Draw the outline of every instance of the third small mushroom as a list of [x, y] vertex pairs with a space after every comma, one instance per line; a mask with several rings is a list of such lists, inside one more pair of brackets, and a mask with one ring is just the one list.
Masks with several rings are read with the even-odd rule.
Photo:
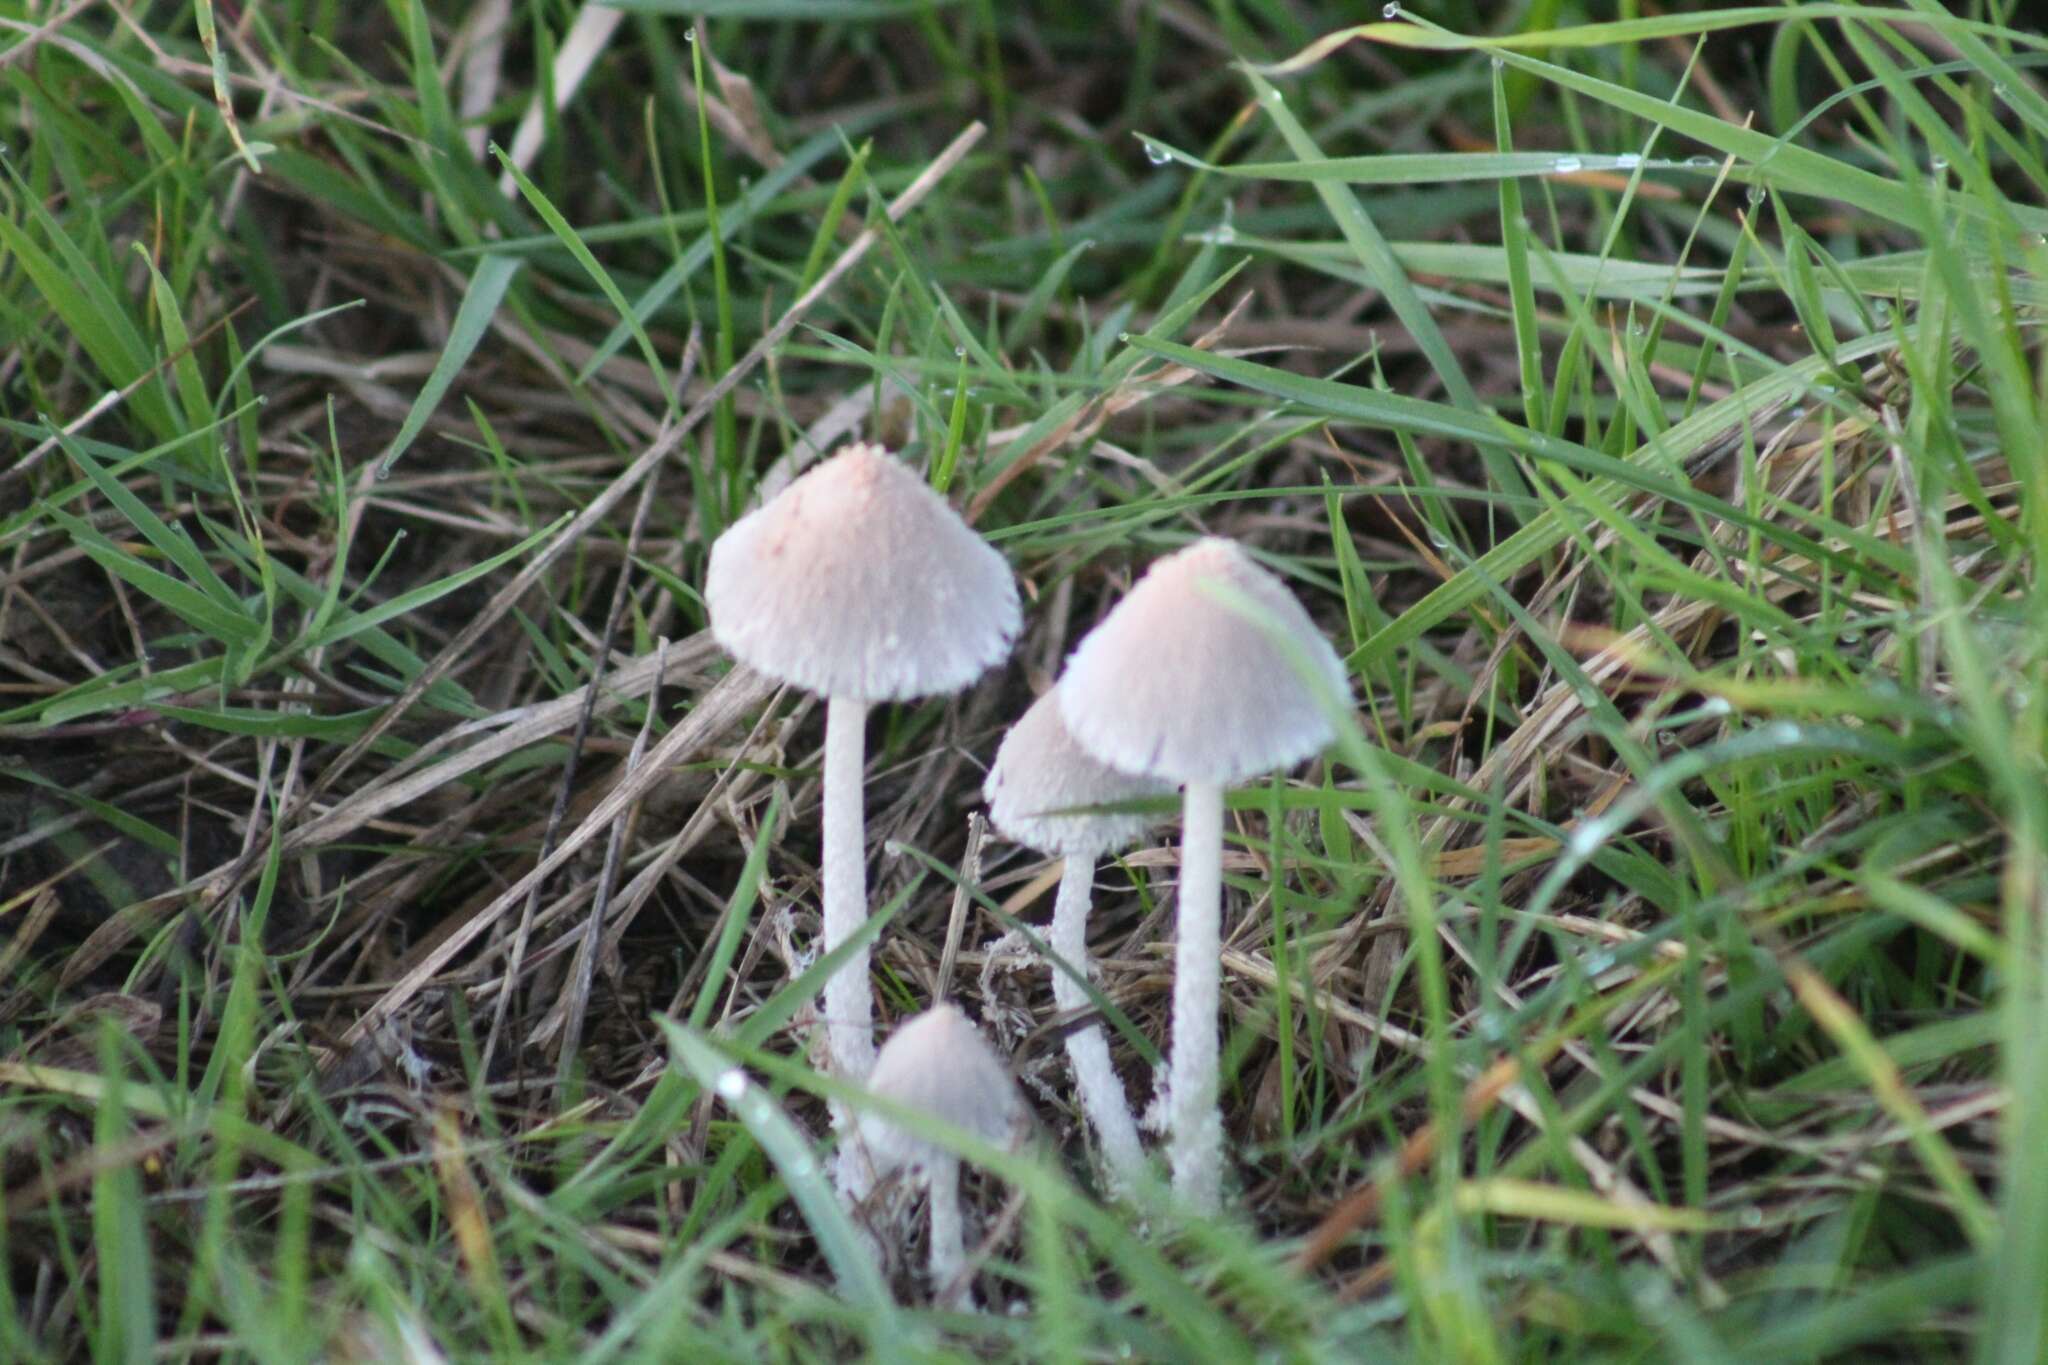
[[[1085, 1009], [1089, 998], [1082, 980], [1088, 971], [1087, 924], [1097, 859], [1136, 842], [1152, 821], [1141, 812], [1096, 809], [1171, 792], [1171, 783], [1116, 770], [1083, 752], [1065, 729], [1054, 693], [1048, 692], [1030, 707], [1002, 742], [984, 788], [992, 822], [999, 832], [1038, 851], [1064, 858], [1049, 939], [1057, 961], [1053, 966], [1053, 999], [1062, 1012]], [[1092, 1024], [1068, 1032], [1066, 1046], [1082, 1107], [1096, 1133], [1112, 1189], [1128, 1190], [1141, 1174], [1143, 1156], [1136, 1125], [1101, 1028]]]

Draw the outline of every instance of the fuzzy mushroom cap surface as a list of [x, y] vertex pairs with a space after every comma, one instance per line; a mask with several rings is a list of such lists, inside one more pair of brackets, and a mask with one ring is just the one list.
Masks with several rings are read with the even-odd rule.
[[1114, 769], [1084, 752], [1066, 729], [1054, 691], [1039, 698], [1012, 727], [999, 748], [983, 789], [992, 823], [1006, 837], [1047, 854], [1095, 858], [1135, 843], [1155, 820], [1143, 813], [1064, 813], [1075, 807], [1103, 805], [1172, 792], [1171, 783]]
[[1018, 594], [1009, 565], [922, 479], [875, 444], [853, 444], [795, 480], [773, 499], [731, 525], [713, 545], [704, 591], [714, 636], [731, 655], [765, 674], [821, 695], [885, 702], [959, 691], [1006, 657], [1022, 623]]
[[[930, 1115], [998, 1146], [1007, 1146], [1023, 1123], [1023, 1104], [1005, 1064], [971, 1020], [953, 1004], [941, 1004], [901, 1024], [881, 1050], [867, 1084], [874, 1094]], [[946, 1151], [875, 1113], [862, 1116], [861, 1133], [879, 1170], [928, 1163]]]
[[1349, 682], [1336, 653], [1286, 586], [1231, 541], [1209, 537], [1158, 561], [1073, 653], [1055, 691], [1067, 730], [1083, 749], [1115, 768], [1185, 782], [1233, 783], [1307, 759], [1328, 744], [1334, 732], [1316, 690], [1297, 668], [1304, 667], [1330, 696], [1349, 704]]

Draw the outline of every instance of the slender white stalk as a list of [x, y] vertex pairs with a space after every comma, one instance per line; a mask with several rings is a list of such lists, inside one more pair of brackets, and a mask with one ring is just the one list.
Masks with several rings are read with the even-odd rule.
[[1218, 1103], [1218, 1043], [1220, 1023], [1220, 926], [1223, 787], [1220, 783], [1191, 781], [1185, 786], [1167, 1108], [1173, 1189], [1195, 1212], [1213, 1212], [1219, 1203], [1222, 1168], [1222, 1126]]
[[[1093, 1025], [1069, 1033], [1066, 1046], [1084, 1112], [1096, 1131], [1113, 1193], [1129, 1191], [1142, 1172], [1143, 1158], [1138, 1132], [1123, 1085], [1113, 1068], [1103, 1028]], [[1068, 854], [1055, 903], [1049, 941], [1054, 954], [1084, 975], [1090, 969], [1086, 930], [1091, 904], [1095, 859]], [[1084, 1008], [1090, 1003], [1086, 990], [1064, 970], [1053, 967], [1054, 1002], [1063, 1013]]]
[[827, 1105], [834, 1129], [840, 1136], [840, 1144], [831, 1164], [834, 1183], [844, 1205], [856, 1215], [854, 1221], [864, 1248], [877, 1265], [881, 1264], [881, 1245], [870, 1224], [865, 1206], [877, 1182], [874, 1159], [861, 1135], [857, 1117], [837, 1100]]
[[[853, 936], [867, 920], [863, 805], [865, 701], [837, 696], [828, 699], [823, 784], [823, 922], [825, 951], [830, 952]], [[824, 996], [828, 1057], [840, 1078], [864, 1082], [874, 1065], [873, 1014], [868, 951], [862, 948], [826, 981]]]
[[966, 1263], [963, 1224], [959, 1196], [959, 1159], [947, 1153], [934, 1157], [928, 1173], [930, 1220], [929, 1273], [932, 1295], [939, 1306], [972, 1312], [975, 1307], [970, 1279], [964, 1274]]

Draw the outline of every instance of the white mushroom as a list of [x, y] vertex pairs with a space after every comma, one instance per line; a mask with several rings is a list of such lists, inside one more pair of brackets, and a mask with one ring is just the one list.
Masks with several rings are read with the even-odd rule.
[[[1022, 620], [1010, 567], [928, 485], [877, 445], [855, 443], [808, 472], [724, 532], [713, 545], [704, 592], [715, 637], [734, 657], [772, 677], [827, 697], [823, 806], [823, 944], [829, 952], [854, 934], [867, 917], [863, 817], [864, 725], [870, 703], [958, 692], [1007, 656]], [[868, 954], [862, 950], [827, 982], [824, 993], [828, 1056], [838, 1073], [856, 1080], [866, 1077], [875, 1060]]]
[[[913, 1109], [1004, 1149], [1014, 1146], [1026, 1126], [1027, 1114], [1006, 1066], [973, 1023], [954, 1005], [943, 1003], [901, 1024], [880, 1052], [868, 1082], [871, 1093]], [[955, 1153], [873, 1112], [862, 1117], [861, 1135], [880, 1175], [906, 1168], [927, 1180], [930, 1221], [929, 1272], [933, 1294], [948, 1306], [972, 1311], [974, 1298], [965, 1272], [965, 1242], [959, 1198], [959, 1159]]]
[[1224, 787], [1270, 770], [1289, 767], [1324, 748], [1333, 735], [1328, 706], [1349, 703], [1348, 681], [1336, 654], [1286, 587], [1230, 541], [1210, 537], [1158, 562], [1074, 652], [1056, 690], [1063, 720], [1081, 748], [1117, 769], [1154, 775], [1184, 784], [1183, 832], [1169, 1068], [1165, 1092], [1174, 1189], [1198, 1210], [1213, 1210], [1220, 1195], [1222, 1127], [1217, 1105], [1222, 813]]
[[[1074, 743], [1061, 719], [1054, 693], [1037, 700], [1009, 731], [997, 753], [984, 788], [992, 822], [1005, 836], [1043, 853], [1062, 855], [1064, 863], [1049, 936], [1053, 953], [1076, 972], [1087, 974], [1089, 958], [1086, 931], [1097, 860], [1138, 840], [1151, 820], [1141, 813], [1074, 810], [1171, 792], [1171, 783], [1121, 772], [1089, 756]], [[1069, 1032], [1065, 1042], [1083, 1109], [1096, 1131], [1112, 1189], [1129, 1190], [1143, 1169], [1143, 1153], [1126, 1094], [1112, 1064], [1103, 1030], [1094, 1024]], [[1055, 1003], [1063, 1013], [1086, 1008], [1089, 995], [1080, 983], [1056, 965], [1051, 976]]]

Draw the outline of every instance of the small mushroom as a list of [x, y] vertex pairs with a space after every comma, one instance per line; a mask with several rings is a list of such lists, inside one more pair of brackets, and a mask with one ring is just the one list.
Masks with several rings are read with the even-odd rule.
[[[879, 1054], [867, 1084], [873, 1094], [922, 1113], [998, 1147], [1013, 1148], [1025, 1130], [1029, 1118], [1006, 1065], [963, 1011], [944, 1001], [900, 1025]], [[861, 1135], [879, 1175], [902, 1169], [921, 1175], [927, 1181], [930, 1223], [929, 1272], [933, 1295], [947, 1306], [971, 1312], [975, 1304], [966, 1274], [965, 1243], [959, 1197], [959, 1159], [955, 1153], [872, 1112], [861, 1119]]]
[[1333, 737], [1328, 706], [1349, 703], [1348, 681], [1337, 655], [1284, 584], [1228, 539], [1206, 538], [1153, 564], [1141, 581], [1076, 648], [1056, 689], [1062, 717], [1079, 747], [1114, 768], [1156, 776], [1184, 784], [1183, 830], [1169, 1066], [1165, 1094], [1173, 1186], [1194, 1208], [1207, 1212], [1219, 1202], [1222, 1166], [1222, 1125], [1217, 1103], [1222, 814], [1225, 786], [1311, 757]]
[[[736, 658], [767, 675], [827, 698], [823, 791], [823, 944], [828, 953], [851, 937], [867, 918], [863, 792], [865, 719], [871, 703], [958, 692], [1007, 656], [1021, 623], [1018, 595], [1008, 564], [930, 486], [876, 445], [857, 442], [792, 482], [772, 499], [730, 526], [712, 547], [704, 593], [715, 638]], [[875, 1060], [868, 955], [862, 950], [825, 984], [827, 1055], [838, 1074], [857, 1080], [866, 1077]]]
[[[1152, 820], [1141, 813], [1078, 810], [1172, 791], [1171, 783], [1121, 772], [1089, 756], [1076, 745], [1061, 719], [1054, 693], [1039, 698], [1013, 726], [999, 748], [983, 790], [993, 824], [1006, 836], [1040, 852], [1065, 858], [1049, 936], [1052, 951], [1076, 972], [1088, 973], [1087, 925], [1097, 860], [1138, 840]], [[1094, 1024], [1068, 1033], [1065, 1043], [1083, 1109], [1096, 1131], [1112, 1189], [1129, 1190], [1142, 1172], [1144, 1160], [1137, 1129], [1122, 1083], [1114, 1070], [1102, 1028]], [[1081, 983], [1055, 965], [1052, 976], [1055, 1004], [1064, 1013], [1085, 1009], [1089, 998]]]

